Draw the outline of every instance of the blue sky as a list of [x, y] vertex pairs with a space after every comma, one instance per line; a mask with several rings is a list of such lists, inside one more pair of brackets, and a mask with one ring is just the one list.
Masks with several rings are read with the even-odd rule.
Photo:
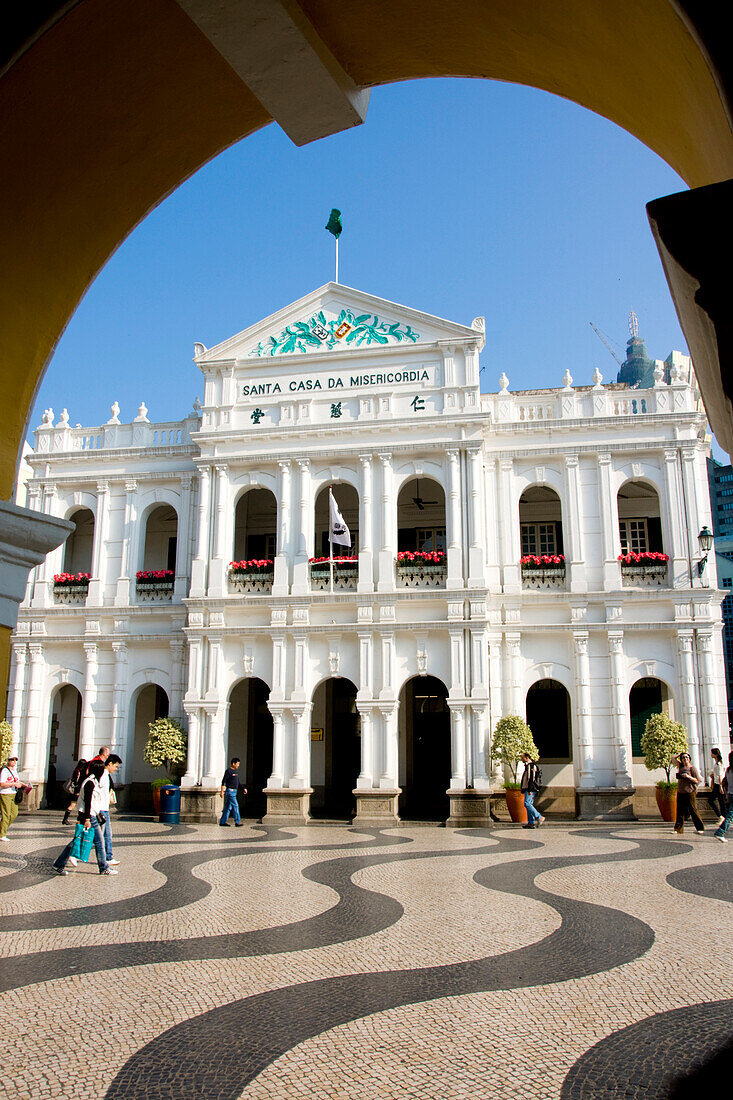
[[462, 323], [485, 314], [488, 328], [481, 388], [495, 390], [504, 370], [513, 389], [558, 385], [567, 366], [577, 384], [588, 384], [597, 365], [607, 381], [615, 380], [616, 364], [590, 328], [592, 320], [623, 350], [629, 310], [635, 309], [650, 356], [664, 359], [672, 348], [686, 349], [645, 214], [645, 202], [685, 188], [675, 171], [629, 134], [572, 103], [533, 89], [484, 81], [434, 80], [392, 86], [373, 91], [366, 125], [297, 150], [275, 124], [221, 154], [180, 187], [134, 231], [100, 273], [69, 324], [38, 393], [30, 427], [38, 425], [44, 407], [68, 407], [71, 423], [93, 426], [108, 420], [111, 402], [119, 400], [122, 420], [131, 420], [143, 399], [152, 421], [184, 417], [201, 388], [201, 376], [191, 361], [195, 339], [212, 346], [333, 278], [333, 238], [323, 229], [332, 205], [343, 210], [340, 278], [347, 285]]

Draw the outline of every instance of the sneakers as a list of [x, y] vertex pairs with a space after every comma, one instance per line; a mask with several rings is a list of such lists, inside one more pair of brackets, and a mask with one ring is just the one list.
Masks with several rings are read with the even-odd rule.
[[243, 827], [243, 822], [236, 822], [235, 824], [235, 828]]
[[723, 843], [727, 843], [728, 842], [727, 837], [723, 836], [725, 835], [714, 833], [715, 839], [716, 839]]
[[120, 866], [120, 861], [115, 859], [108, 859], [107, 862], [107, 866], [110, 867]]
[[717, 822], [717, 826], [721, 826], [725, 821], [725, 816], [720, 816]]
[[108, 876], [111, 875], [116, 875], [119, 873], [116, 869], [112, 868], [108, 865], [102, 872], [101, 870], [99, 874]]
[[219, 822], [219, 827], [228, 827], [228, 822], [224, 823], [225, 822]]
[[64, 868], [60, 868], [54, 865], [53, 865], [52, 869], [54, 873], [61, 876], [65, 876], [70, 873]]
[[522, 826], [523, 829], [534, 829], [536, 825], [532, 824], [529, 823]]
[[540, 816], [539, 820], [536, 822], [537, 826], [540, 826], [544, 824], [546, 820], [545, 816]]
[[78, 862], [77, 858], [70, 855], [68, 861], [72, 866], [76, 867]]
[[704, 833], [704, 829], [696, 829], [697, 836], [698, 835], [703, 835]]

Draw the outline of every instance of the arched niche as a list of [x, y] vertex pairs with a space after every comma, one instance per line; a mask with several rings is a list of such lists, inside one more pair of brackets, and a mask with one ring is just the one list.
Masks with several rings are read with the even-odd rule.
[[232, 560], [237, 561], [257, 559], [274, 559], [277, 552], [277, 502], [274, 493], [265, 488], [251, 488], [240, 495], [235, 506], [233, 555]]
[[637, 479], [625, 482], [619, 489], [617, 496], [620, 548], [621, 553], [664, 552], [659, 496], [655, 487], [646, 481]]
[[399, 802], [400, 817], [416, 820], [445, 820], [449, 813], [449, 800], [446, 792], [450, 788], [451, 774], [451, 728], [447, 686], [439, 679], [432, 676], [414, 676], [403, 685], [399, 698], [400, 782], [402, 790]]
[[535, 682], [528, 690], [526, 700], [526, 720], [531, 729], [541, 760], [556, 763], [569, 763], [572, 758], [572, 742], [570, 698], [567, 689], [557, 680], [546, 678]]
[[167, 692], [159, 685], [154, 683], [146, 683], [138, 689], [133, 698], [130, 715], [132, 736], [128, 740], [128, 745], [132, 743], [132, 758], [127, 773], [129, 777], [130, 789], [128, 802], [130, 809], [145, 812], [152, 812], [152, 792], [150, 784], [156, 779], [164, 777], [162, 768], [153, 768], [145, 762], [143, 754], [149, 731], [149, 724], [157, 718], [169, 716], [169, 700]]
[[178, 517], [175, 509], [170, 504], [160, 504], [151, 509], [146, 518], [143, 546], [143, 558], [140, 568], [145, 571], [169, 570], [175, 572], [176, 566]]
[[641, 741], [647, 721], [653, 714], [664, 713], [671, 716], [672, 700], [668, 685], [663, 681], [655, 677], [645, 677], [636, 681], [632, 686], [629, 693], [629, 713], [631, 732], [632, 757], [642, 758]]
[[525, 489], [519, 500], [519, 515], [521, 546], [521, 555], [564, 555], [562, 508], [560, 497], [555, 490], [547, 486], [536, 484]]
[[397, 531], [398, 551], [446, 551], [446, 524], [445, 493], [441, 484], [435, 479], [423, 476], [411, 478], [401, 486], [397, 502]]
[[[330, 485], [338, 509], [349, 531], [350, 539], [350, 546], [337, 543], [333, 544], [333, 557], [346, 556], [354, 556], [358, 555], [359, 539], [359, 498], [357, 490], [347, 482], [335, 482]], [[317, 495], [315, 503], [315, 526], [314, 557], [326, 557], [330, 555], [329, 533], [330, 529], [329, 486], [324, 486]]]
[[47, 766], [47, 775], [46, 798], [48, 806], [58, 806], [63, 783], [71, 776], [79, 756], [80, 733], [82, 712], [82, 694], [73, 684], [65, 683], [55, 688], [52, 695], [50, 713], [49, 748]]
[[72, 574], [85, 573], [91, 575], [94, 539], [95, 516], [90, 509], [84, 507], [76, 510], [69, 515], [68, 519], [76, 524], [75, 529], [66, 541], [64, 546], [63, 563], [63, 572]]

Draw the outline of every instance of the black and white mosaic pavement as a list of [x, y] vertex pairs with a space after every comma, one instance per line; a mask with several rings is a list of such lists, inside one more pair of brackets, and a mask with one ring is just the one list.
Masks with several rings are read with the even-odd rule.
[[[557, 1097], [563, 1100], [605, 1100], [617, 1096], [677, 1100], [721, 1063], [733, 1031], [733, 1003], [724, 970], [711, 980], [711, 959], [726, 957], [731, 925], [733, 854], [707, 836], [681, 840], [661, 826], [551, 826], [531, 833], [506, 824], [490, 830], [396, 829], [166, 827], [132, 819], [114, 821], [118, 877], [100, 877], [92, 864], [62, 878], [49, 871], [68, 834], [52, 814], [19, 820], [0, 856], [0, 995], [21, 1077], [0, 1077], [0, 1097], [104, 1097], [110, 1100], [365, 1098]], [[82, 1045], [85, 1073], [69, 1075]]]

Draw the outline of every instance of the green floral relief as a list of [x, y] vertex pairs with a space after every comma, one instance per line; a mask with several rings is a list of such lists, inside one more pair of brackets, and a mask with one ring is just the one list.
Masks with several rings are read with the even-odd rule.
[[294, 352], [306, 352], [310, 349], [330, 350], [339, 344], [357, 346], [375, 344], [385, 345], [390, 342], [417, 341], [421, 337], [408, 325], [403, 326], [398, 322], [388, 323], [380, 320], [377, 315], [366, 314], [356, 315], [349, 309], [342, 309], [336, 319], [327, 320], [322, 310], [315, 313], [307, 322], [297, 321], [287, 326], [278, 337], [271, 336], [251, 350], [250, 355], [260, 357], [282, 355]]

